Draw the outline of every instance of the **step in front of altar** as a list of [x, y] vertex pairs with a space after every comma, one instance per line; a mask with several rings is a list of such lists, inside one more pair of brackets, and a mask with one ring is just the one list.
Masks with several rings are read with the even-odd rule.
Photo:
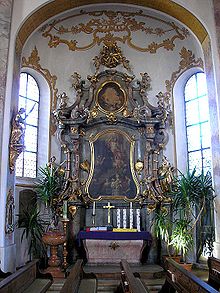
[[[85, 264], [84, 269], [85, 273], [94, 273], [98, 279], [109, 279], [120, 280], [121, 276], [121, 269], [119, 264], [110, 265], [108, 264], [95, 264], [97, 265]], [[138, 265], [130, 264], [133, 273], [138, 273], [141, 279], [149, 279], [160, 278], [164, 276], [164, 271], [162, 267], [158, 265], [149, 265], [151, 264]]]

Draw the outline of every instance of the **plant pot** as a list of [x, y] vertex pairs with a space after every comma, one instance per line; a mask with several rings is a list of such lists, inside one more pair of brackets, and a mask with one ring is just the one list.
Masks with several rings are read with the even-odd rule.
[[180, 263], [181, 266], [186, 270], [191, 272], [192, 270], [192, 265], [194, 264], [190, 263]]
[[163, 264], [164, 264], [167, 258], [171, 258], [172, 259], [178, 263], [180, 263], [181, 259], [181, 256], [180, 255], [174, 256], [164, 255], [163, 254], [162, 259]]

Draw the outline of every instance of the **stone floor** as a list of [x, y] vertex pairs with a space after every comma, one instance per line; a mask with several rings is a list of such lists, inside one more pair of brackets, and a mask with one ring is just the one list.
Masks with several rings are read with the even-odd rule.
[[[98, 282], [98, 293], [114, 293], [115, 289], [116, 289], [120, 282], [120, 265], [99, 265], [93, 266], [89, 265], [85, 265], [84, 270], [87, 274], [92, 272], [96, 275]], [[162, 268], [158, 265], [133, 265], [131, 267], [132, 271], [138, 273], [141, 279], [150, 292], [155, 293], [159, 291], [161, 287], [164, 282], [164, 273]], [[55, 279], [53, 284], [47, 292], [50, 293], [59, 293], [65, 280], [66, 279]], [[207, 269], [195, 268], [192, 272], [197, 276], [207, 282], [208, 273]]]

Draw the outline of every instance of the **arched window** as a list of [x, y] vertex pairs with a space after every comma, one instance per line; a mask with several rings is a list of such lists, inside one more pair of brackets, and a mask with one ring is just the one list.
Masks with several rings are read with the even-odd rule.
[[211, 144], [210, 128], [209, 119], [209, 109], [207, 91], [206, 81], [206, 77], [204, 73], [196, 73], [188, 80], [185, 86], [185, 103], [186, 125], [187, 142], [188, 158], [189, 171], [191, 171], [196, 167], [197, 172], [200, 173], [203, 170], [205, 174], [207, 171], [211, 171], [211, 152], [210, 148]]
[[35, 178], [37, 173], [37, 168], [38, 132], [39, 110], [39, 106], [40, 94], [39, 87], [37, 81], [33, 77], [33, 76], [28, 73], [20, 73], [20, 83], [19, 98], [18, 109], [23, 108], [25, 109], [26, 120], [25, 121], [25, 136], [24, 140], [25, 144], [25, 149], [19, 156], [16, 162], [16, 176], [20, 177], [24, 177]]

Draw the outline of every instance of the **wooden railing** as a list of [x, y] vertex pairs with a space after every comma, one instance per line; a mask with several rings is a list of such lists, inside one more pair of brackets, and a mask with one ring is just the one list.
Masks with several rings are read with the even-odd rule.
[[173, 293], [177, 291], [177, 292], [186, 293], [204, 293], [206, 292], [215, 293], [219, 292], [212, 287], [191, 273], [183, 268], [180, 264], [176, 263], [174, 260], [170, 259], [166, 259], [165, 263], [166, 275], [166, 279], [164, 284], [159, 292], [160, 293]]

